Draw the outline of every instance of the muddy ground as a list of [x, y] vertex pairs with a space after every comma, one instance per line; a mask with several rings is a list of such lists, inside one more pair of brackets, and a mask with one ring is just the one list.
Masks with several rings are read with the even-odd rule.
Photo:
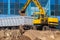
[[22, 35], [20, 31], [21, 30], [15, 29], [13, 30], [0, 30], [0, 40], [60, 40], [60, 31], [45, 31], [33, 30], [29, 30], [25, 31]]

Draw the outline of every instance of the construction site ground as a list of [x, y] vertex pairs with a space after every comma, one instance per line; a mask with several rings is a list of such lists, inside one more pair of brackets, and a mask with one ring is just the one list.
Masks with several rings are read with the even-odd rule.
[[22, 35], [19, 29], [14, 29], [10, 30], [6, 29], [7, 30], [0, 30], [0, 40], [60, 40], [60, 31], [51, 31], [49, 30], [50, 31], [46, 31], [34, 30], [26, 30]]

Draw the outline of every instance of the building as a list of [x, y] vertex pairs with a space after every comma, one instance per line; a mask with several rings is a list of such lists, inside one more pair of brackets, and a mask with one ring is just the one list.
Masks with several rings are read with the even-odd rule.
[[[18, 11], [21, 10], [21, 9], [27, 1], [25, 0], [0, 0], [0, 15], [19, 15]], [[37, 0], [41, 3], [42, 7], [43, 7], [47, 8], [47, 7], [50, 8], [48, 9], [49, 11], [49, 15], [53, 15], [60, 16], [60, 7], [59, 9], [60, 5], [60, 0], [50, 0], [50, 6], [49, 7], [48, 6], [49, 5], [49, 0], [43, 0], [45, 1], [39, 0]], [[31, 3], [28, 7], [26, 13], [27, 15], [31, 15], [31, 13], [33, 13], [32, 11], [30, 14], [31, 8], [32, 7], [37, 7], [33, 4], [35, 3]], [[58, 8], [55, 9], [55, 5], [58, 5]], [[36, 8], [35, 12], [37, 10]], [[58, 11], [57, 12], [57, 13], [54, 12]], [[46, 4], [48, 3], [48, 5]], [[23, 2], [22, 3], [22, 1], [23, 1]], [[28, 14], [28, 12], [29, 12], [29, 13]]]
[[51, 0], [51, 15], [55, 14], [55, 16], [60, 16], [60, 0]]
[[19, 0], [0, 0], [0, 15], [18, 15], [19, 14], [18, 11], [20, 8], [20, 4]]

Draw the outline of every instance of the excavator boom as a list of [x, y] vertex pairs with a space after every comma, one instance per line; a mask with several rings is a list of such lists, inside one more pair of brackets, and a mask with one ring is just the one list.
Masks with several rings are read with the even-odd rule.
[[27, 0], [26, 4], [24, 6], [21, 11], [21, 13], [25, 13], [26, 9], [30, 3], [31, 2], [32, 2], [37, 6], [40, 11], [40, 14], [43, 14], [44, 16], [45, 12], [45, 11], [40, 4], [38, 0]]
[[36, 6], [37, 6], [40, 11], [40, 14], [43, 14], [44, 16], [45, 12], [45, 11], [42, 7], [38, 0], [32, 0]]
[[25, 13], [26, 9], [30, 3], [31, 1], [32, 0], [27, 0], [26, 4], [24, 6], [21, 11], [21, 13]]

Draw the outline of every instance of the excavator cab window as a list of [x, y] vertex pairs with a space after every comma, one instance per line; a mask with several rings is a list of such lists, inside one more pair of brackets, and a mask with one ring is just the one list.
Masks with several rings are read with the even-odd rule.
[[34, 19], [39, 19], [40, 18], [40, 14], [35, 14], [34, 17]]

